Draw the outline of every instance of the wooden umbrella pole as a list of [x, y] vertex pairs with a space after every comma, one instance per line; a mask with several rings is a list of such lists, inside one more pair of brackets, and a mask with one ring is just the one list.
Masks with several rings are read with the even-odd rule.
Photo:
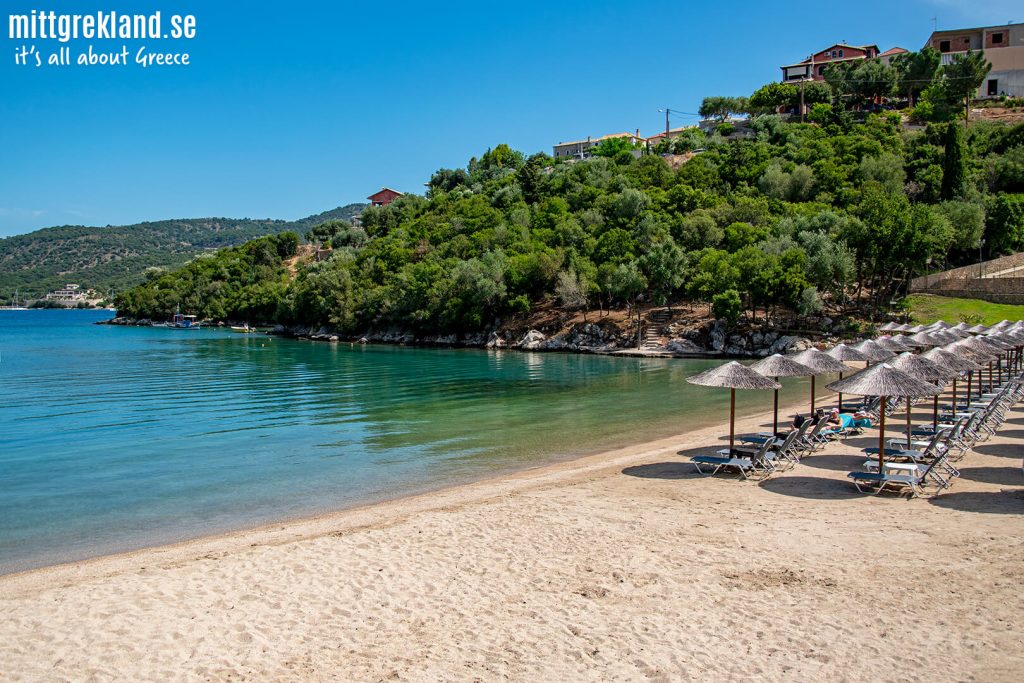
[[[972, 392], [972, 387], [973, 371], [969, 371], [968, 376], [967, 399], [966, 410], [969, 411], [971, 406]], [[954, 415], [955, 417], [958, 411], [956, 406], [954, 406]]]
[[[778, 434], [778, 389], [774, 389], [774, 394], [773, 429], [773, 434]], [[778, 382], [778, 377], [776, 377], [774, 381]]]
[[885, 422], [885, 418], [887, 398], [885, 395], [880, 398], [880, 414], [879, 437], [879, 472], [880, 474], [884, 473], [884, 444]]
[[[840, 412], [843, 412], [843, 405], [842, 392], [838, 392], [838, 407]], [[843, 374], [841, 371], [839, 374], [839, 380], [841, 381], [843, 378]]]
[[956, 419], [957, 411], [957, 378], [958, 377], [954, 376], [953, 381], [953, 393], [952, 397], [953, 407], [954, 420]]
[[933, 398], [934, 403], [933, 408], [933, 432], [937, 431], [938, 417], [938, 393]]
[[730, 391], [730, 443], [729, 441], [730, 457], [731, 457], [734, 445], [734, 429], [735, 407], [735, 388], [731, 388]]
[[912, 445], [911, 428], [911, 397], [907, 396], [906, 399], [907, 413], [906, 417], [907, 437], [907, 450], [911, 450]]
[[815, 410], [815, 375], [811, 375], [811, 395], [810, 410], [812, 417]]

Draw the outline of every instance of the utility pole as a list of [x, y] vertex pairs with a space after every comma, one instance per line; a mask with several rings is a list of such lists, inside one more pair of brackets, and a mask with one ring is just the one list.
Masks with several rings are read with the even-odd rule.
[[670, 129], [670, 123], [669, 118], [671, 110], [667, 107], [665, 110], [665, 131], [666, 141], [668, 140]]

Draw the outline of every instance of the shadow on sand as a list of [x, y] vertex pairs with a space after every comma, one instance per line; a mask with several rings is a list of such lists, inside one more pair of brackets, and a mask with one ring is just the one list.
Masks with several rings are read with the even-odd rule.
[[982, 444], [974, 446], [973, 450], [980, 454], [994, 456], [998, 457], [1013, 458], [1019, 461], [1024, 457], [1024, 452], [1019, 444]]
[[968, 467], [959, 469], [962, 478], [969, 480], [992, 484], [1014, 486], [1024, 486], [1024, 474], [1019, 467]]
[[627, 467], [622, 470], [622, 474], [635, 477], [655, 479], [678, 480], [694, 479], [704, 476], [696, 471], [695, 467], [691, 462], [673, 461], [668, 461]]
[[837, 454], [826, 454], [815, 454], [801, 459], [801, 464], [813, 468], [835, 471], [842, 471], [847, 472], [860, 469], [867, 456], [861, 455]]
[[[689, 461], [690, 457], [697, 455], [715, 455], [715, 451], [722, 447], [718, 444], [710, 443], [701, 447], [687, 449], [676, 451], [681, 460], [646, 464], [627, 467], [621, 471], [625, 475], [643, 478], [681, 480], [682, 479], [692, 479], [705, 476], [697, 471], [694, 465]], [[730, 476], [728, 473], [722, 476]]]
[[1024, 514], [1024, 489], [1006, 489], [996, 492], [955, 492], [939, 495], [929, 499], [930, 503], [940, 507], [968, 512], [995, 514]]
[[858, 493], [851, 483], [832, 479], [803, 476], [789, 476], [781, 475], [760, 482], [759, 486], [768, 491], [782, 495], [819, 500], [844, 500], [864, 497]]

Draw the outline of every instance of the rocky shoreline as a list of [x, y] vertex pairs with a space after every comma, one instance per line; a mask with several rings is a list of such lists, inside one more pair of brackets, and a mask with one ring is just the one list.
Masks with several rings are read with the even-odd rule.
[[[722, 321], [712, 321], [677, 332], [671, 324], [651, 331], [640, 345], [635, 331], [623, 330], [612, 321], [602, 321], [577, 323], [554, 330], [531, 327], [499, 327], [475, 333], [420, 335], [404, 330], [371, 330], [359, 336], [341, 334], [326, 327], [276, 325], [266, 333], [276, 336], [322, 342], [361, 344], [379, 344], [438, 347], [496, 349], [688, 358], [761, 358], [772, 354], [800, 351], [815, 344], [807, 336], [761, 326], [729, 327]], [[114, 318], [100, 324], [136, 326], [149, 326], [157, 324], [147, 319], [137, 320]], [[830, 334], [812, 333], [817, 342], [836, 342], [840, 337]], [[216, 326], [227, 326], [222, 321]]]

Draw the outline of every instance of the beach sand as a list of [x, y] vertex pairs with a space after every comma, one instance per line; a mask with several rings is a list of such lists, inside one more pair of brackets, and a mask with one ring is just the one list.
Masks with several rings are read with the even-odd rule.
[[[966, 456], [953, 489], [929, 501], [858, 495], [844, 477], [865, 458], [858, 449], [875, 441], [875, 432], [837, 444], [761, 484], [695, 475], [686, 455], [720, 446], [721, 429], [710, 429], [493, 480], [317, 518], [0, 578], [0, 681], [177, 680], [394, 681], [477, 680], [569, 681], [782, 680], [1021, 680], [1024, 676], [1024, 410], [1018, 408], [996, 436]], [[740, 422], [739, 431], [757, 430], [762, 418]]]

